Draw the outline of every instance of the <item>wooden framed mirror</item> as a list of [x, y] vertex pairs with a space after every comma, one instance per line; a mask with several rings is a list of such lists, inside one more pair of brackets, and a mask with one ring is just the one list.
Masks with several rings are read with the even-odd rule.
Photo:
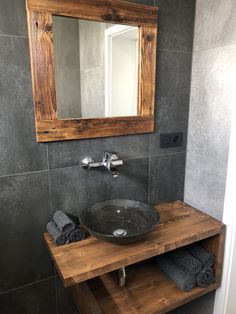
[[[118, 0], [26, 0], [30, 49], [34, 105], [35, 105], [36, 137], [38, 142], [43, 142], [91, 138], [143, 133], [149, 133], [154, 131], [154, 115], [157, 35], [157, 7], [146, 6]], [[99, 74], [100, 64], [86, 69], [84, 64], [89, 64], [95, 58], [89, 58], [89, 54], [98, 55], [98, 50], [90, 45], [88, 41], [91, 36], [88, 32], [90, 28], [94, 31], [100, 29], [105, 33], [104, 46], [106, 59], [100, 57], [101, 63], [105, 64], [105, 78]], [[78, 45], [75, 33], [71, 31], [72, 24], [79, 28], [79, 41], [84, 50], [80, 47], [78, 66], [69, 53], [73, 45]], [[136, 50], [121, 46], [112, 50], [111, 47], [116, 47], [122, 43], [128, 43], [135, 42]], [[64, 110], [74, 102], [76, 106], [76, 112], [72, 113], [71, 109]], [[62, 64], [66, 63], [65, 72], [61, 73]], [[97, 113], [98, 103], [102, 103], [102, 109]], [[132, 60], [132, 64], [125, 64], [127, 59]], [[93, 42], [97, 42], [99, 36], [95, 35]], [[65, 43], [65, 48], [61, 48], [61, 43]], [[76, 53], [74, 58], [78, 60], [78, 53]], [[112, 63], [112, 72], [108, 66]], [[83, 28], [88, 33], [81, 33]], [[125, 51], [125, 59], [121, 59]], [[134, 51], [129, 54], [127, 58], [128, 51]], [[123, 71], [131, 69], [129, 73]], [[81, 80], [76, 81], [79, 75]]]

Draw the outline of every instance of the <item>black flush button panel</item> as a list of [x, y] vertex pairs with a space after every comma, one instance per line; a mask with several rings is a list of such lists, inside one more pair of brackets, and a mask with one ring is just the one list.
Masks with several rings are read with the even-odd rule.
[[176, 133], [169, 133], [161, 134], [160, 137], [160, 147], [163, 148], [168, 148], [181, 146], [183, 142], [183, 134], [182, 132], [178, 132]]

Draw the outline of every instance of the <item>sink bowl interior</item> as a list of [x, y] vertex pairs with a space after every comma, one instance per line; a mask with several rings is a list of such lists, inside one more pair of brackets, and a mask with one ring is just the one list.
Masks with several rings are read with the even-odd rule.
[[80, 219], [81, 224], [94, 236], [103, 240], [118, 243], [130, 243], [141, 239], [153, 229], [159, 222], [160, 218], [158, 213], [153, 208], [146, 204], [130, 200], [123, 200], [119, 199], [117, 200], [112, 200], [101, 202], [81, 212]]

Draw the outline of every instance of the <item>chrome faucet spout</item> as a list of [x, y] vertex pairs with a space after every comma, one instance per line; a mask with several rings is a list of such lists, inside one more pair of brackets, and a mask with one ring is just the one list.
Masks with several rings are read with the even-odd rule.
[[114, 178], [119, 176], [119, 171], [115, 168], [111, 169], [107, 169], [110, 171]]
[[105, 167], [113, 176], [114, 178], [119, 176], [119, 172], [116, 167], [124, 165], [123, 164], [123, 160], [119, 159], [118, 153], [106, 151], [104, 154], [103, 160], [100, 162], [95, 162], [95, 160], [93, 158], [89, 157], [84, 158], [82, 161], [82, 167], [89, 170], [95, 168], [101, 167]]

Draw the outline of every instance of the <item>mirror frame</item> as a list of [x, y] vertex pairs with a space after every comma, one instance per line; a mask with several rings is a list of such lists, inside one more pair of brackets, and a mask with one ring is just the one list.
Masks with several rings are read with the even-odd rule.
[[[149, 133], [154, 131], [154, 115], [155, 93], [156, 64], [157, 28], [158, 8], [154, 6], [148, 6], [117, 0], [26, 0], [31, 63], [31, 67], [36, 128], [36, 138], [37, 142], [44, 142], [102, 137], [126, 135], [128, 134]], [[134, 26], [138, 26], [140, 30], [139, 59], [138, 98], [138, 115], [126, 117], [115, 117], [80, 119], [65, 119], [61, 120], [57, 118], [54, 53], [53, 48], [53, 34], [52, 15], [63, 16], [110, 23], [110, 22]]]

